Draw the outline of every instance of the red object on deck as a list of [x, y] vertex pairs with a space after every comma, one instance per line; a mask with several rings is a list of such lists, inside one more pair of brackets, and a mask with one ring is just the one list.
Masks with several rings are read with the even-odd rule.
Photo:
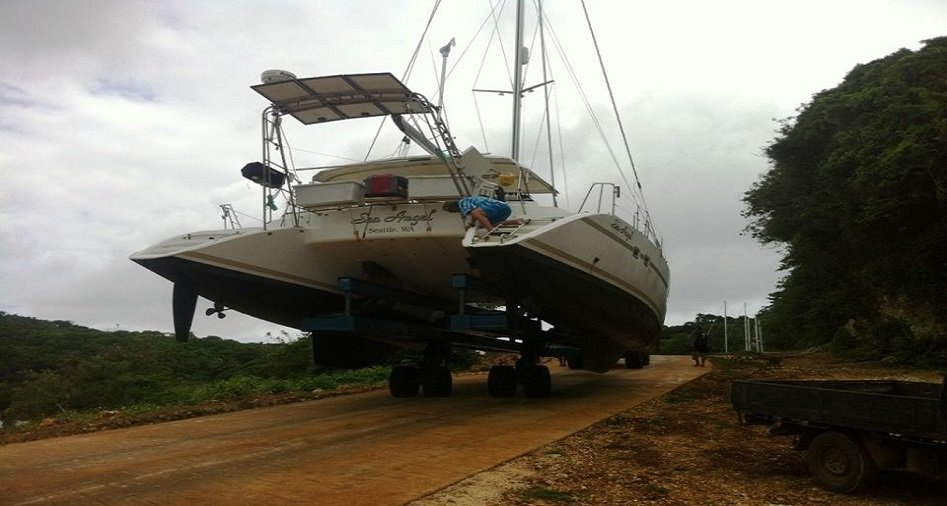
[[366, 198], [389, 197], [407, 198], [408, 190], [408, 182], [406, 178], [401, 176], [389, 174], [378, 174], [367, 177], [364, 182]]

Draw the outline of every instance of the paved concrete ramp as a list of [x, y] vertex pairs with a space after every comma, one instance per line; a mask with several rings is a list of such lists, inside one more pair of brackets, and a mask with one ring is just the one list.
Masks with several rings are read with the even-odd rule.
[[649, 367], [639, 370], [618, 369], [602, 375], [552, 366], [553, 396], [547, 399], [495, 399], [486, 394], [486, 375], [465, 376], [455, 381], [455, 394], [449, 398], [396, 399], [381, 391], [118, 430], [10, 445], [0, 448], [0, 502], [6, 505], [41, 504], [162, 504], [226, 504], [231, 505], [318, 504], [371, 505], [402, 504], [566, 436], [607, 417], [661, 395], [701, 374], [706, 369], [692, 367], [688, 358], [653, 356]]

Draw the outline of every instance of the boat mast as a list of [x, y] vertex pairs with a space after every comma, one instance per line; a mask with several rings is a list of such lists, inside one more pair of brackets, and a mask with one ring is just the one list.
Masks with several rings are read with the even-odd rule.
[[520, 114], [522, 94], [522, 67], [525, 63], [525, 48], [523, 45], [523, 34], [524, 0], [517, 0], [516, 29], [515, 36], [516, 38], [515, 45], [513, 95], [513, 119], [511, 149], [511, 157], [514, 161], [518, 161], [519, 155], [520, 133]]

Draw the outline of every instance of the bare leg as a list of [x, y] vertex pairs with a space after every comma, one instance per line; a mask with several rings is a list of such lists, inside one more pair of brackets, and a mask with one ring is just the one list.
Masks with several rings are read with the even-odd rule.
[[495, 227], [494, 226], [481, 208], [474, 208], [469, 214], [480, 226], [488, 231]]

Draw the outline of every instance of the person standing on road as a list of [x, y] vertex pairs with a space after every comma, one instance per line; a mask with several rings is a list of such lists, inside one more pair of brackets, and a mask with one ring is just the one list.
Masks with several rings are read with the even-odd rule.
[[695, 362], [694, 366], [699, 366], [703, 367], [705, 364], [707, 354], [709, 350], [708, 336], [704, 333], [700, 327], [698, 327], [694, 334], [692, 357]]

